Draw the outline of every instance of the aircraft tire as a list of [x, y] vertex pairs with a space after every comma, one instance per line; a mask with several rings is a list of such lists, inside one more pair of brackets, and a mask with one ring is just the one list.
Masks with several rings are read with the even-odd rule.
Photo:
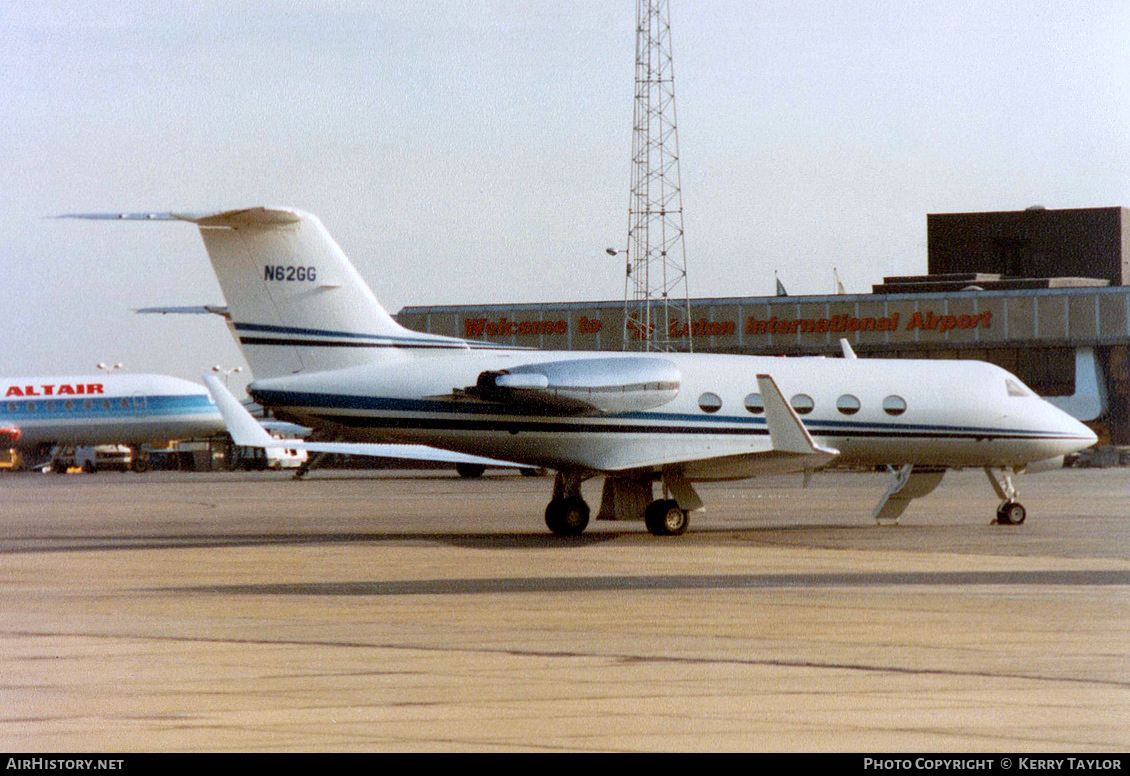
[[553, 499], [546, 508], [545, 515], [546, 526], [556, 535], [561, 536], [576, 536], [581, 534], [588, 525], [590, 513], [589, 506], [581, 497], [569, 497]]
[[457, 463], [455, 467], [459, 476], [463, 478], [476, 478], [481, 477], [484, 473], [486, 468], [484, 465], [469, 463]]
[[652, 502], [645, 511], [645, 525], [650, 533], [657, 536], [675, 536], [684, 534], [689, 526], [689, 515], [687, 511], [680, 508], [675, 500], [661, 499]]
[[1019, 502], [1013, 501], [1006, 501], [997, 509], [997, 523], [1003, 525], [1018, 525], [1023, 524], [1026, 518], [1026, 509]]

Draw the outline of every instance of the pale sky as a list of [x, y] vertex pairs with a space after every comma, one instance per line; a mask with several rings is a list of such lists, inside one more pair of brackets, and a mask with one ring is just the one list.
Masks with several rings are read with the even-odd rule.
[[[237, 366], [243, 361], [218, 317], [136, 316], [135, 307], [223, 302], [198, 234], [191, 225], [60, 221], [49, 217], [68, 212], [208, 209], [262, 204], [295, 206], [318, 214], [392, 313], [406, 305], [621, 299], [623, 265], [604, 250], [626, 244], [630, 166], [635, 3], [628, 0], [395, 2], [7, 0], [0, 7], [0, 199], [7, 333], [0, 374], [89, 373], [97, 361], [121, 361], [128, 370], [196, 378], [216, 363]], [[692, 297], [772, 294], [775, 269], [792, 295], [830, 293], [834, 266], [850, 292], [865, 292], [884, 276], [926, 272], [926, 213], [1047, 208], [1130, 206], [1130, 1], [1087, 2], [671, 0], [686, 247]]]

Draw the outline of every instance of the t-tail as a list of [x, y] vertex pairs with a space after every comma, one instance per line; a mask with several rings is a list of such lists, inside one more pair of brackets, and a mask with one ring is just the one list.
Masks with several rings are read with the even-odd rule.
[[257, 207], [209, 213], [82, 214], [70, 217], [122, 220], [178, 220], [197, 224], [229, 308], [231, 326], [256, 379], [378, 363], [392, 364], [433, 352], [468, 348], [462, 340], [414, 332], [399, 325], [378, 301], [367, 284], [316, 216], [291, 208]]

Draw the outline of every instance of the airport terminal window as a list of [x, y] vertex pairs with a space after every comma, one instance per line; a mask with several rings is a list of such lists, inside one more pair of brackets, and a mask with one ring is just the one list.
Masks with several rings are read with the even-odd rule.
[[701, 410], [708, 413], [714, 413], [720, 410], [722, 406], [722, 400], [718, 395], [711, 392], [706, 392], [699, 397], [698, 404]]
[[850, 394], [846, 394], [839, 397], [836, 404], [838, 411], [845, 415], [855, 415], [861, 408], [861, 404], [858, 398]]
[[810, 413], [814, 408], [814, 401], [811, 396], [801, 393], [795, 395], [791, 398], [790, 403], [796, 412], [801, 415]]
[[763, 414], [764, 410], [764, 402], [760, 393], [751, 393], [744, 398], [744, 407], [752, 414]]
[[885, 398], [882, 405], [884, 412], [892, 416], [898, 416], [902, 414], [906, 411], [907, 407], [906, 401], [900, 396], [892, 395]]

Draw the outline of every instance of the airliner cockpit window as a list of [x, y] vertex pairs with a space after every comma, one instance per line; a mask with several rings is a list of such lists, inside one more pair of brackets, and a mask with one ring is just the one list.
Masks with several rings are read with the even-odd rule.
[[1009, 396], [1018, 397], [1028, 397], [1032, 395], [1030, 391], [1013, 379], [1006, 379], [1007, 392]]

